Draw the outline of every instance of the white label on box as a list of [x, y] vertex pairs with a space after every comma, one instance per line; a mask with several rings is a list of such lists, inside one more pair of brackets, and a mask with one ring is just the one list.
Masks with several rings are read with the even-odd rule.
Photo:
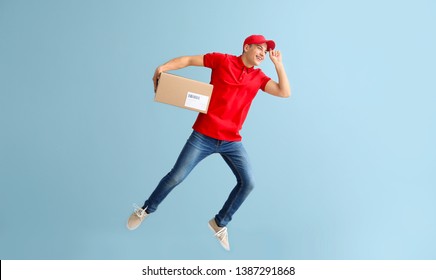
[[191, 108], [196, 109], [201, 111], [205, 111], [207, 108], [209, 97], [207, 96], [191, 92], [187, 92], [187, 94], [185, 102], [185, 106]]

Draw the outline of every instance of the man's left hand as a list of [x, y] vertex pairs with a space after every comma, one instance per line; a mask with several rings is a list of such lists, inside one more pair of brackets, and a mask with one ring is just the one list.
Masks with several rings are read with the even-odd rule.
[[273, 50], [269, 51], [269, 56], [271, 60], [274, 64], [281, 63], [282, 61], [282, 56], [280, 51], [278, 50]]

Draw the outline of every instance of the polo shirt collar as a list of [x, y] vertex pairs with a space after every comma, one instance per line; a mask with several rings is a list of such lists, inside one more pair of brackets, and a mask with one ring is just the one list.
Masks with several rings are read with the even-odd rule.
[[247, 73], [249, 73], [253, 71], [254, 70], [254, 66], [249, 68], [250, 67], [246, 67], [242, 60], [242, 55], [240, 55], [237, 60], [240, 66], [244, 68], [241, 69], [246, 70]]

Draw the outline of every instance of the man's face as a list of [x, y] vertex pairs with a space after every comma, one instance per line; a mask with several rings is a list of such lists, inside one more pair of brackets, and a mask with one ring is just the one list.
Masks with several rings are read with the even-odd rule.
[[245, 50], [245, 54], [249, 63], [255, 66], [256, 66], [260, 65], [263, 60], [265, 59], [267, 52], [267, 45], [268, 44], [265, 43], [261, 44], [256, 44], [246, 45], [244, 49]]

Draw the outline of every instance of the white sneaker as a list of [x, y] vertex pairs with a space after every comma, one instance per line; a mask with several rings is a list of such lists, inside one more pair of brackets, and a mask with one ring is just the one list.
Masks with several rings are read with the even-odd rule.
[[224, 249], [228, 251], [230, 250], [230, 244], [229, 246], [228, 236], [227, 227], [219, 227], [216, 222], [214, 218], [212, 218], [209, 222], [208, 224], [210, 229], [213, 231], [215, 236], [218, 240]]
[[139, 227], [143, 220], [149, 216], [149, 215], [146, 211], [146, 209], [142, 209], [141, 207], [135, 206], [134, 205], [135, 209], [134, 211], [131, 215], [128, 220], [127, 224], [127, 228], [130, 230], [134, 230]]

